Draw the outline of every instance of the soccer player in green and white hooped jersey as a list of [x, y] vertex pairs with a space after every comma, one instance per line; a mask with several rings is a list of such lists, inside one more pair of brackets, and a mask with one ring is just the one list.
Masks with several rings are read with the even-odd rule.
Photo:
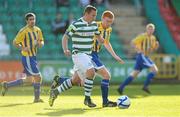
[[[74, 73], [73, 77], [77, 77], [78, 76], [84, 81], [84, 85], [85, 95], [84, 104], [88, 106], [89, 107], [96, 107], [96, 104], [93, 103], [90, 98], [93, 86], [93, 81], [95, 74], [95, 70], [91, 60], [91, 56], [88, 54], [91, 54], [93, 45], [93, 39], [94, 35], [97, 36], [98, 41], [103, 44], [104, 40], [100, 35], [100, 33], [98, 30], [97, 23], [94, 21], [96, 17], [97, 13], [97, 12], [96, 8], [90, 5], [89, 5], [85, 8], [83, 17], [79, 19], [75, 22], [70, 25], [63, 37], [62, 42], [63, 49], [66, 56], [70, 56], [71, 54], [70, 50], [68, 48], [68, 38], [71, 37], [72, 39], [72, 45], [73, 49], [72, 54], [72, 58], [74, 65], [74, 69], [75, 73]], [[73, 84], [76, 84], [76, 82], [74, 78], [70, 79], [68, 79], [62, 83], [59, 87], [56, 88], [51, 90], [49, 101], [49, 105], [52, 106], [59, 93], [71, 88]]]
[[[109, 91], [109, 82], [111, 78], [111, 76], [109, 72], [101, 60], [100, 61], [99, 53], [101, 49], [102, 45], [104, 45], [104, 46], [108, 51], [114, 58], [114, 59], [118, 61], [119, 63], [124, 64], [124, 62], [114, 51], [110, 42], [110, 37], [112, 30], [111, 26], [114, 20], [114, 15], [111, 11], [107, 10], [103, 12], [101, 20], [97, 22], [98, 27], [98, 31], [99, 31], [101, 36], [103, 36], [104, 40], [104, 44], [99, 44], [98, 40], [95, 38], [94, 37], [93, 50], [91, 54], [92, 58], [92, 60], [93, 64], [96, 70], [96, 73], [101, 76], [102, 80], [101, 79], [101, 84], [102, 102], [102, 106], [105, 107], [115, 107], [117, 106], [116, 102], [111, 101], [108, 99]], [[63, 83], [67, 78], [60, 76], [56, 75], [54, 78], [53, 82], [51, 86], [51, 88], [55, 88]], [[81, 86], [83, 86], [83, 82], [80, 82], [80, 78], [78, 77], [73, 77], [75, 81], [76, 78], [77, 84], [81, 84]]]

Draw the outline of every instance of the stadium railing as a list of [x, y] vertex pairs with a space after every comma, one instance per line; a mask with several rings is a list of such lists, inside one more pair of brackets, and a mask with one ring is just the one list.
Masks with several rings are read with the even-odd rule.
[[161, 79], [171, 79], [180, 77], [180, 73], [178, 72], [179, 70], [179, 64], [177, 63], [180, 63], [180, 58], [178, 61], [178, 57], [174, 55], [164, 54], [154, 54], [156, 55], [152, 55], [151, 58], [153, 59], [159, 70], [158, 74], [157, 74], [156, 78]]

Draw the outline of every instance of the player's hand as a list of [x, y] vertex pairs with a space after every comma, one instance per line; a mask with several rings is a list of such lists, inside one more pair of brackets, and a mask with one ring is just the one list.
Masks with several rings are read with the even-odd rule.
[[66, 56], [70, 56], [71, 54], [70, 50], [64, 50], [65, 57]]
[[155, 49], [156, 51], [159, 47], [159, 42], [157, 40], [156, 43]]
[[42, 41], [38, 41], [37, 43], [37, 47], [41, 48], [44, 44], [44, 42]]
[[28, 47], [22, 47], [22, 51], [29, 52], [30, 50], [30, 48]]
[[120, 64], [124, 64], [125, 62], [118, 56], [115, 57], [115, 58]]

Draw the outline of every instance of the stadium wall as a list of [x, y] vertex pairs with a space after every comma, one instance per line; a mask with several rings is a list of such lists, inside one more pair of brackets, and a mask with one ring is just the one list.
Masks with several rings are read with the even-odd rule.
[[[161, 55], [157, 54], [159, 55], [153, 55], [152, 58], [155, 62], [159, 69], [159, 73], [157, 74], [156, 79], [179, 79], [180, 81], [180, 71], [179, 73], [180, 67], [180, 57], [177, 57], [173, 55]], [[71, 60], [67, 61], [41, 61], [39, 62], [39, 66], [41, 73], [43, 77], [43, 83], [47, 84], [52, 82], [53, 76], [57, 74], [67, 77], [71, 77], [73, 72], [73, 64]], [[125, 64], [120, 64], [115, 61], [104, 61], [105, 66], [107, 67], [110, 72], [112, 77], [111, 79], [111, 83], [116, 84], [118, 84], [126, 79], [130, 73], [133, 69], [135, 61], [125, 61]], [[5, 81], [11, 81], [20, 78], [24, 77], [24, 74], [22, 74], [23, 68], [20, 61], [0, 61], [0, 82]], [[137, 83], [143, 82], [148, 73], [148, 70], [143, 70], [135, 81]], [[100, 76], [97, 75], [95, 79], [95, 84], [99, 84], [101, 80]]]
[[[72, 61], [40, 61], [39, 63], [39, 67], [42, 75], [43, 77], [43, 82], [46, 83], [50, 83], [52, 80], [54, 75], [59, 74], [62, 76], [69, 76], [73, 75], [71, 73], [73, 70], [73, 65]], [[113, 83], [117, 83], [117, 84], [121, 82], [125, 79], [126, 79], [129, 74], [133, 69], [134, 63], [136, 61], [126, 61], [126, 64], [122, 65], [117, 63], [116, 61], [111, 61], [113, 62], [104, 62], [104, 63], [109, 70], [111, 74], [112, 77], [111, 82]], [[9, 81], [14, 80], [20, 78], [20, 76], [22, 76], [21, 72], [23, 71], [23, 68], [20, 61], [0, 61], [0, 82], [5, 81]], [[142, 82], [144, 77], [146, 77], [148, 71], [146, 70], [144, 70], [139, 76], [137, 80], [134, 81], [137, 82]], [[101, 78], [98, 76], [96, 77], [99, 77], [95, 79], [95, 83], [100, 83]]]

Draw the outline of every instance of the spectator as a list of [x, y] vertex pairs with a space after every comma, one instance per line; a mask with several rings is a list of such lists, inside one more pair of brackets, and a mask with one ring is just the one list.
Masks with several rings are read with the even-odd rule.
[[79, 0], [80, 6], [83, 7], [84, 7], [90, 4], [90, 0]]
[[94, 6], [100, 6], [105, 5], [106, 0], [91, 0], [90, 4]]
[[66, 29], [68, 25], [68, 21], [67, 20], [63, 20], [62, 18], [62, 14], [61, 13], [57, 13], [56, 18], [53, 22], [52, 20], [52, 31], [57, 37], [59, 33], [62, 34], [64, 34]]
[[69, 2], [69, 0], [56, 0], [56, 5], [58, 9], [60, 6], [66, 6], [66, 7], [70, 5]]

